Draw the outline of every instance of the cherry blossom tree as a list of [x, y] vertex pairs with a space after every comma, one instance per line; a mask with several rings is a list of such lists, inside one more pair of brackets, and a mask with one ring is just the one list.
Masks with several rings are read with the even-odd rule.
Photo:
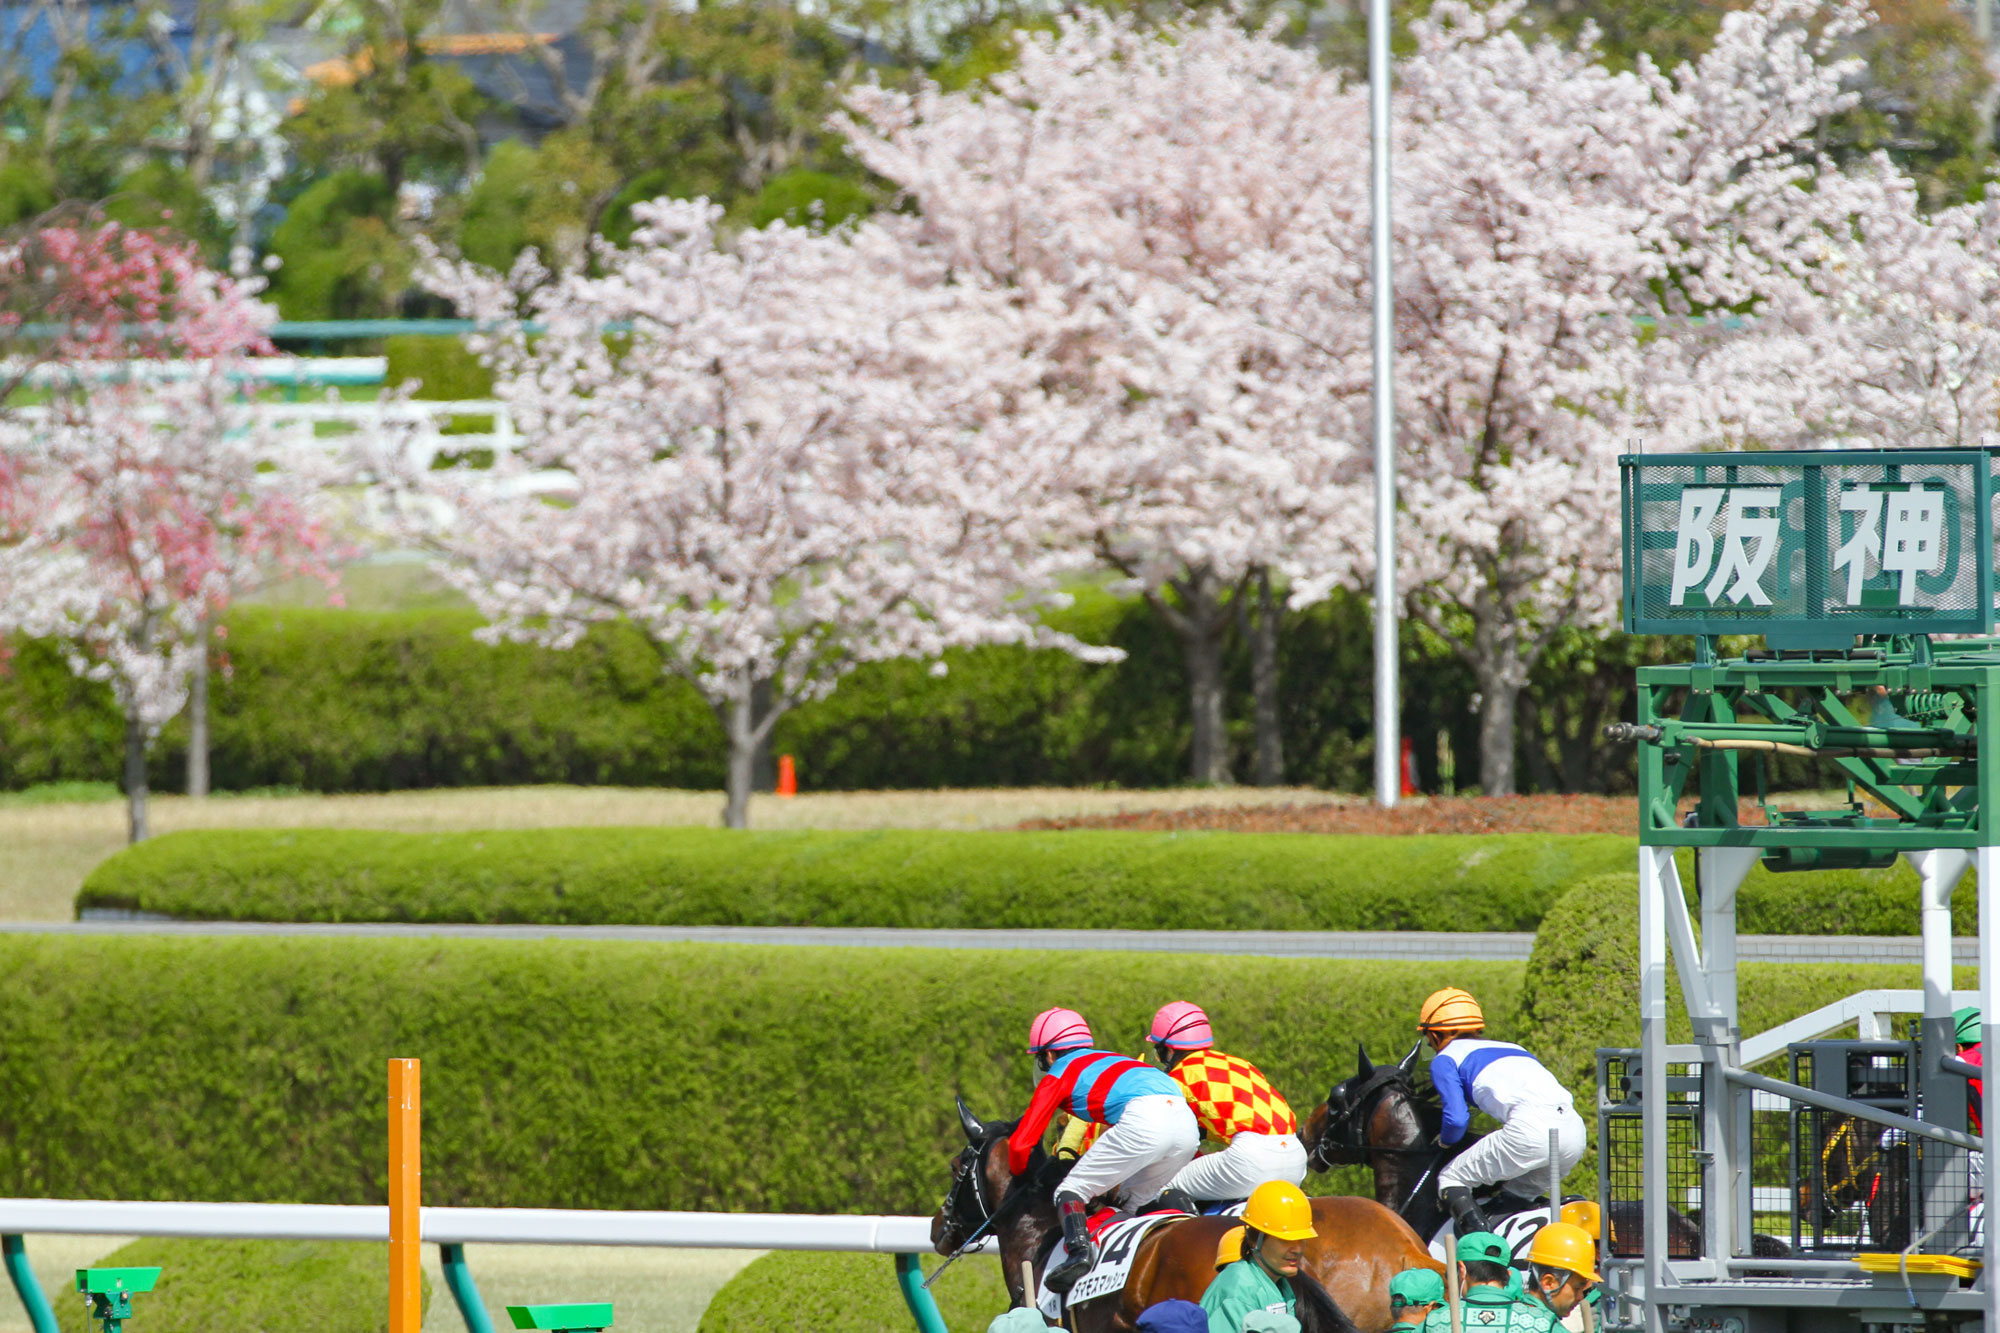
[[[602, 247], [596, 275], [549, 276], [530, 255], [506, 279], [467, 264], [435, 263], [433, 285], [493, 331], [475, 340], [529, 445], [489, 470], [433, 468], [396, 453], [379, 465], [413, 499], [443, 500], [449, 520], [424, 522], [421, 535], [446, 555], [451, 576], [493, 622], [486, 634], [570, 646], [595, 622], [624, 618], [649, 637], [666, 671], [689, 679], [718, 714], [728, 737], [726, 824], [747, 825], [753, 758], [784, 711], [830, 691], [853, 665], [992, 641], [1057, 646], [1100, 661], [1117, 656], [1051, 632], [1035, 618], [1077, 556], [1046, 545], [1037, 478], [1015, 463], [1021, 437], [1072, 428], [1041, 403], [1042, 364], [980, 354], [1010, 338], [1008, 308], [953, 288], [944, 272], [871, 224], [828, 235], [778, 225], [717, 245], [717, 207], [664, 200], [637, 210], [642, 224], [629, 248]], [[533, 486], [560, 477], [555, 497]]]
[[244, 401], [235, 376], [246, 354], [267, 349], [263, 331], [273, 315], [248, 286], [204, 268], [192, 244], [166, 236], [109, 224], [45, 229], [35, 241], [60, 278], [52, 356], [42, 367], [52, 398], [41, 412], [8, 420], [8, 455], [17, 472], [62, 502], [34, 516], [35, 540], [66, 572], [60, 595], [30, 625], [66, 641], [73, 670], [108, 683], [125, 719], [125, 779], [132, 841], [147, 836], [146, 753], [159, 730], [186, 703], [190, 673], [207, 649], [206, 625], [226, 605], [233, 587], [256, 571], [275, 566], [332, 579], [317, 502], [329, 473], [310, 455], [287, 454], [284, 439], [262, 425]]
[[853, 152], [918, 206], [904, 228], [910, 242], [942, 257], [965, 283], [1001, 295], [1020, 312], [1021, 345], [990, 349], [993, 356], [1044, 358], [1056, 373], [1050, 385], [1080, 424], [1064, 436], [1029, 443], [1055, 487], [1064, 540], [1087, 548], [1140, 591], [1181, 643], [1189, 681], [1194, 779], [1229, 781], [1222, 651], [1239, 612], [1255, 604], [1261, 632], [1253, 632], [1261, 780], [1275, 781], [1282, 766], [1278, 729], [1274, 583], [1289, 583], [1296, 606], [1348, 575], [1346, 544], [1324, 540], [1342, 480], [1354, 467], [1345, 420], [1327, 410], [1357, 386], [1327, 383], [1333, 365], [1366, 384], [1366, 320], [1319, 331], [1345, 350], [1309, 365], [1295, 331], [1256, 315], [1269, 275], [1332, 222], [1366, 225], [1366, 104], [1311, 55], [1241, 29], [1230, 14], [1143, 30], [1134, 20], [1088, 12], [1021, 39], [1018, 62], [978, 90], [857, 90], [846, 127]]
[[[1506, 27], [1517, 8], [1441, 4], [1413, 28], [1418, 51], [1401, 64], [1397, 103], [1396, 280], [1401, 583], [1409, 611], [1461, 657], [1479, 685], [1482, 788], [1491, 795], [1515, 790], [1515, 702], [1550, 640], [1564, 625], [1605, 625], [1615, 617], [1619, 567], [1616, 455], [1633, 448], [1781, 447], [1839, 438], [1854, 386], [1832, 355], [1845, 312], [1834, 290], [1833, 261], [1855, 248], [1854, 211], [1912, 218], [1914, 196], [1881, 188], [1879, 163], [1846, 172], [1812, 154], [1813, 129], [1846, 106], [1850, 64], [1831, 58], [1856, 16], [1793, 0], [1768, 0], [1727, 17], [1708, 55], [1667, 75], [1642, 60], [1629, 74], [1608, 71], [1589, 45], [1528, 40]], [[1335, 226], [1272, 303], [1276, 320], [1329, 347], [1330, 378], [1343, 378], [1344, 335], [1368, 296], [1351, 263], [1359, 238]], [[1365, 525], [1355, 525], [1352, 569], [1370, 571]]]

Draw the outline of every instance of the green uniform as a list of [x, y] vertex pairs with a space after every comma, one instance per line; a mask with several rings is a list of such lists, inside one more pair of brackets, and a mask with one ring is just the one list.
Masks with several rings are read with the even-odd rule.
[[1261, 1309], [1295, 1315], [1295, 1295], [1289, 1282], [1274, 1277], [1252, 1258], [1227, 1264], [1201, 1297], [1200, 1305], [1208, 1315], [1209, 1333], [1242, 1333], [1244, 1321], [1250, 1313]]
[[[1483, 1285], [1469, 1288], [1461, 1299], [1461, 1324], [1466, 1333], [1552, 1333], [1563, 1328], [1548, 1307], [1532, 1297], [1518, 1297], [1506, 1287]], [[1449, 1307], [1441, 1306], [1431, 1312], [1422, 1326], [1422, 1333], [1451, 1333]]]

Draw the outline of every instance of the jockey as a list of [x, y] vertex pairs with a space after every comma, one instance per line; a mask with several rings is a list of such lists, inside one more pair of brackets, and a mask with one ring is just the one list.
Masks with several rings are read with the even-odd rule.
[[1449, 1208], [1460, 1232], [1488, 1230], [1487, 1220], [1471, 1195], [1474, 1187], [1485, 1184], [1518, 1185], [1532, 1199], [1549, 1174], [1551, 1130], [1555, 1131], [1557, 1174], [1566, 1175], [1584, 1155], [1586, 1131], [1568, 1090], [1520, 1045], [1483, 1039], [1484, 1016], [1474, 997], [1462, 990], [1448, 987], [1429, 996], [1421, 1007], [1419, 1029], [1435, 1050], [1429, 1073], [1444, 1108], [1439, 1141], [1449, 1147], [1464, 1139], [1474, 1105], [1501, 1122], [1503, 1127], [1452, 1159], [1439, 1174], [1440, 1197]]
[[1009, 1165], [1013, 1175], [1021, 1174], [1057, 1110], [1109, 1126], [1079, 1158], [1054, 1193], [1067, 1253], [1066, 1262], [1044, 1275], [1045, 1287], [1064, 1294], [1091, 1268], [1096, 1256], [1087, 1232], [1085, 1206], [1092, 1198], [1116, 1191], [1128, 1202], [1151, 1200], [1198, 1151], [1200, 1131], [1178, 1085], [1163, 1072], [1117, 1054], [1093, 1049], [1091, 1032], [1079, 1013], [1055, 1008], [1038, 1015], [1031, 1025], [1028, 1048], [1043, 1075], [1024, 1114], [1009, 1139]]
[[1223, 1150], [1196, 1158], [1173, 1178], [1168, 1188], [1181, 1190], [1196, 1201], [1245, 1199], [1261, 1183], [1278, 1179], [1300, 1185], [1307, 1174], [1306, 1153], [1297, 1135], [1297, 1120], [1292, 1110], [1256, 1067], [1244, 1060], [1214, 1050], [1210, 1021], [1203, 1010], [1190, 1002], [1176, 1001], [1158, 1010], [1148, 1035], [1162, 1066], [1184, 1092], [1199, 1126], [1224, 1145]]
[[[1954, 1015], [1955, 1035], [1958, 1057], [1970, 1063], [1983, 1066], [1981, 1011], [1973, 1005], [1959, 1008]], [[1983, 1135], [1983, 1079], [1968, 1079], [1968, 1120], [1970, 1132], [1976, 1135]]]

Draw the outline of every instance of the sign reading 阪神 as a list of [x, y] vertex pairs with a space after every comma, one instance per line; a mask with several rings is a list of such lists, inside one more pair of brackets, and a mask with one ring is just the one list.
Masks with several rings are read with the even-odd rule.
[[1977, 450], [1911, 452], [1790, 452], [1633, 456], [1621, 459], [1624, 511], [1624, 623], [1629, 631], [1643, 633], [1764, 633], [1778, 646], [1844, 646], [1855, 634], [1992, 632], [1994, 628], [1993, 456]]

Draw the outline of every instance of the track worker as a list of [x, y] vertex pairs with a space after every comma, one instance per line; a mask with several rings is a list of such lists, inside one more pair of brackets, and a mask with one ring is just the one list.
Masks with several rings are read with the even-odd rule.
[[1464, 990], [1448, 988], [1428, 996], [1420, 1009], [1419, 1031], [1436, 1052], [1428, 1068], [1443, 1109], [1439, 1141], [1447, 1147], [1462, 1141], [1474, 1106], [1501, 1122], [1501, 1127], [1449, 1161], [1439, 1174], [1440, 1197], [1450, 1210], [1460, 1233], [1487, 1230], [1488, 1222], [1472, 1195], [1479, 1185], [1520, 1186], [1510, 1191], [1534, 1199], [1549, 1176], [1551, 1130], [1555, 1131], [1558, 1175], [1566, 1176], [1585, 1153], [1586, 1131], [1568, 1090], [1530, 1054], [1517, 1044], [1484, 1039], [1484, 1016], [1476, 1000]]
[[1244, 1200], [1262, 1182], [1280, 1180], [1301, 1184], [1307, 1173], [1306, 1151], [1298, 1137], [1296, 1115], [1261, 1072], [1246, 1060], [1215, 1050], [1210, 1019], [1199, 1006], [1180, 1000], [1160, 1008], [1147, 1034], [1161, 1065], [1182, 1090], [1201, 1129], [1225, 1146], [1221, 1150], [1195, 1158], [1169, 1184], [1198, 1202]]
[[1545, 1316], [1549, 1330], [1563, 1327], [1562, 1321], [1588, 1296], [1600, 1279], [1596, 1267], [1596, 1245], [1589, 1233], [1579, 1226], [1559, 1221], [1544, 1225], [1533, 1237], [1527, 1254], [1529, 1285], [1520, 1302]]
[[1433, 1310], [1444, 1305], [1446, 1296], [1442, 1275], [1428, 1268], [1412, 1268], [1396, 1273], [1389, 1283], [1389, 1296], [1394, 1328], [1418, 1328]]
[[1201, 1297], [1200, 1306], [1207, 1312], [1209, 1333], [1242, 1333], [1246, 1318], [1254, 1312], [1267, 1311], [1296, 1315], [1296, 1295], [1290, 1280], [1298, 1275], [1304, 1258], [1304, 1243], [1316, 1235], [1310, 1203], [1299, 1185], [1281, 1180], [1262, 1183], [1251, 1192], [1242, 1215], [1240, 1257], [1226, 1264]]
[[1065, 1262], [1045, 1275], [1044, 1283], [1050, 1291], [1065, 1293], [1091, 1268], [1096, 1256], [1086, 1226], [1086, 1204], [1100, 1195], [1117, 1193], [1129, 1201], [1151, 1200], [1192, 1159], [1199, 1146], [1200, 1131], [1178, 1084], [1160, 1070], [1115, 1053], [1093, 1049], [1093, 1037], [1083, 1017], [1070, 1009], [1048, 1009], [1032, 1022], [1027, 1046], [1043, 1076], [1009, 1141], [1009, 1169], [1016, 1177], [1026, 1170], [1031, 1155], [1059, 1108], [1079, 1119], [1104, 1123], [1108, 1128], [1090, 1144], [1054, 1191], [1066, 1249]]
[[[1455, 1253], [1460, 1275], [1461, 1326], [1472, 1333], [1504, 1333], [1508, 1329], [1547, 1333], [1548, 1324], [1518, 1303], [1511, 1284], [1510, 1250], [1503, 1238], [1490, 1232], [1476, 1231], [1459, 1236]], [[1426, 1318], [1422, 1326], [1423, 1333], [1450, 1333], [1451, 1323], [1449, 1306], [1440, 1304]]]

